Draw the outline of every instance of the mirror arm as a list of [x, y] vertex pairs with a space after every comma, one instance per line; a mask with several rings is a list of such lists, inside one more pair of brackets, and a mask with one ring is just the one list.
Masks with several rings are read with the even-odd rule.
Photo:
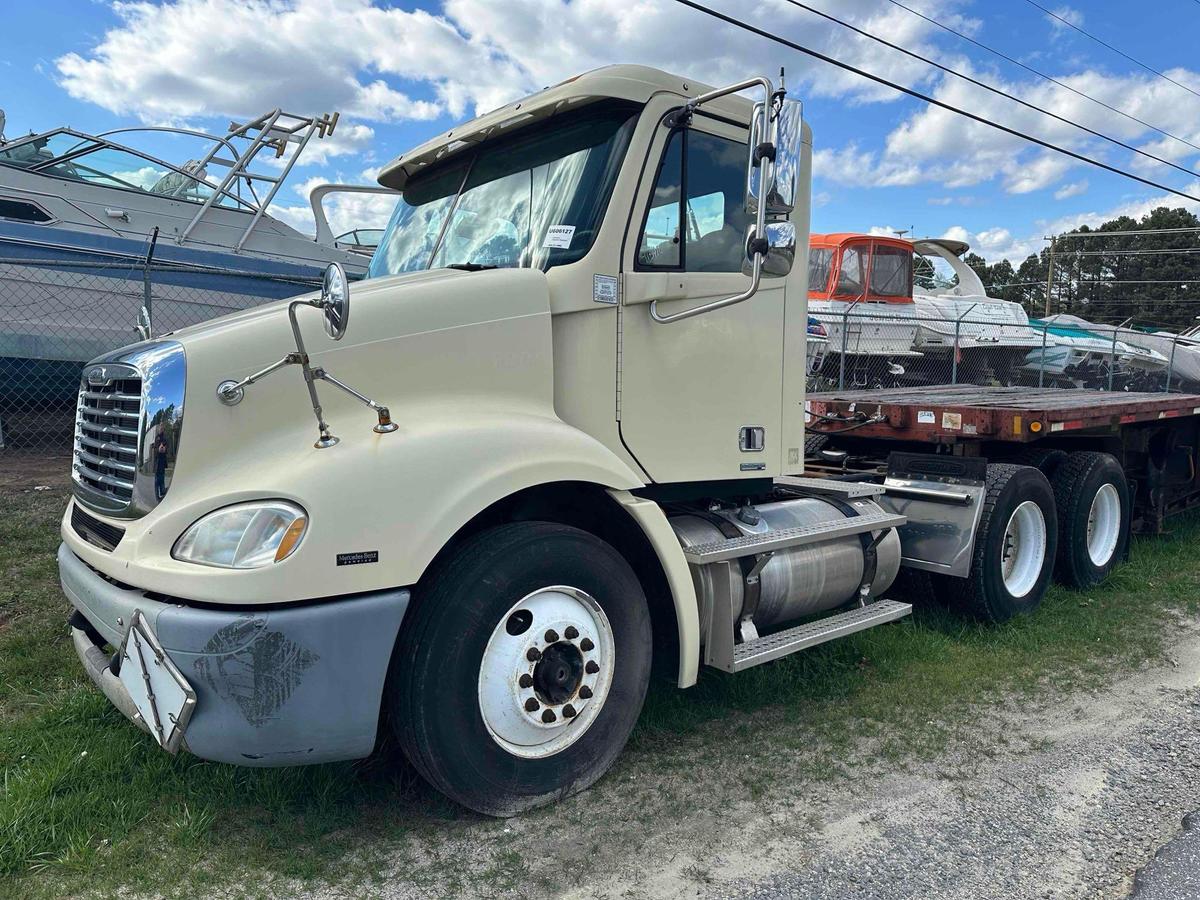
[[[677, 114], [690, 117], [695, 108], [714, 99], [754, 87], [761, 87], [764, 92], [764, 101], [761, 107], [761, 127], [759, 133], [767, 138], [754, 149], [758, 163], [760, 184], [764, 189], [769, 182], [775, 157], [774, 134], [774, 120], [771, 113], [776, 92], [770, 81], [764, 77], [757, 77], [703, 94], [691, 99]], [[657, 300], [650, 304], [650, 314], [655, 322], [670, 323], [736, 304], [751, 298], [759, 289], [764, 261], [769, 247], [766, 241], [766, 203], [765, 197], [758, 204], [756, 214], [755, 238], [747, 249], [754, 258], [750, 286], [741, 293], [697, 307], [666, 315], [657, 313]]]
[[372, 429], [378, 433], [390, 433], [395, 431], [399, 428], [391, 419], [388, 407], [379, 404], [333, 376], [321, 368], [313, 369], [313, 377], [328, 382], [372, 409], [377, 413], [378, 424]]
[[219, 401], [228, 406], [234, 406], [243, 399], [246, 387], [289, 365], [300, 365], [318, 427], [319, 436], [313, 447], [324, 448], [336, 445], [340, 439], [332, 434], [323, 416], [323, 411], [315, 385], [317, 380], [327, 381], [370, 407], [377, 413], [378, 421], [373, 430], [381, 434], [395, 432], [399, 427], [391, 421], [389, 409], [371, 400], [331, 375], [321, 368], [311, 366], [296, 315], [296, 309], [300, 306], [323, 307], [321, 300], [296, 299], [288, 304], [288, 315], [297, 350], [263, 369], [248, 376], [240, 381], [229, 380], [223, 381], [218, 385], [216, 393]]
[[752, 297], [758, 290], [761, 279], [763, 257], [756, 253], [754, 257], [751, 282], [747, 289], [739, 294], [697, 307], [668, 315], [660, 315], [657, 311], [657, 300], [650, 303], [650, 314], [654, 321], [661, 323], [667, 323], [677, 321], [725, 307], [740, 303]]

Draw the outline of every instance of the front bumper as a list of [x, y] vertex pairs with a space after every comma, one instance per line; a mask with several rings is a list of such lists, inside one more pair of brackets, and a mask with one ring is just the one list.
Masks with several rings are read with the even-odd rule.
[[76, 651], [92, 680], [127, 718], [146, 729], [129, 694], [113, 670], [103, 644], [120, 647], [135, 611], [139, 611], [165, 652], [195, 690], [196, 704], [183, 736], [183, 747], [200, 758], [244, 765], [270, 766], [315, 763], [365, 757], [374, 748], [384, 685], [394, 644], [411, 592], [398, 589], [283, 608], [236, 611], [197, 608], [150, 599], [138, 589], [111, 583], [82, 561], [65, 544], [58, 549], [61, 587], [79, 614], [72, 617], [71, 632]]

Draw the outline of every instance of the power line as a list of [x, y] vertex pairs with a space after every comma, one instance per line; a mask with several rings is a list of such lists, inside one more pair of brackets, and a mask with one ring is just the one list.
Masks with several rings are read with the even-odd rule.
[[[911, 14], [1028, 72], [1075, 94], [1146, 128], [1200, 151], [1200, 146], [1184, 138], [1167, 131], [1097, 98], [1016, 59], [900, 2], [896, 0], [886, 0]], [[1192, 0], [1199, 5], [1200, 0]]]
[[1024, 107], [1047, 116], [1128, 150], [1192, 176], [1200, 175], [1195, 171], [1141, 149], [1031, 103], [973, 77], [957, 71], [922, 55], [893, 43], [855, 26], [850, 23], [796, 0], [785, 0], [790, 4], [835, 23], [857, 34], [963, 80], [971, 84], [1012, 101]]
[[[1111, 230], [1107, 231], [1099, 230], [1072, 232], [1056, 235], [1053, 239], [1097, 237], [1129, 235], [1164, 234], [1181, 233], [1193, 233], [1200, 232], [1200, 227], [1176, 227], [1171, 228], [1132, 230]], [[1045, 237], [1049, 241], [1051, 237]]]
[[1200, 93], [1168, 76], [1164, 73], [1144, 63], [1112, 45], [1093, 35], [1059, 15], [1047, 9], [1033, 0], [1025, 0], [1030, 4], [1049, 16], [1144, 69], [1200, 98]]
[[1000, 124], [874, 74], [787, 39], [766, 31], [690, 0], [675, 0], [675, 2], [824, 62], [925, 102], [1050, 150], [1160, 190], [1200, 203], [1200, 198], [1160, 183], [1142, 177], [1004, 125]]

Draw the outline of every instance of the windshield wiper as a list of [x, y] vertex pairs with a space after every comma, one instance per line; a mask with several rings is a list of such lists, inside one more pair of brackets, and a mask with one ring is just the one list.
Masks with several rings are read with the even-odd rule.
[[456, 269], [470, 272], [474, 272], [499, 268], [497, 265], [470, 263], [457, 263], [444, 266], [446, 268]]

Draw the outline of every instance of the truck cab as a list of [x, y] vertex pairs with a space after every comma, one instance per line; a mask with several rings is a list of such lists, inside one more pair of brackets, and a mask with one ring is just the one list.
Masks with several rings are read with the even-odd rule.
[[[808, 269], [792, 262], [807, 251], [811, 135], [798, 103], [764, 76], [716, 89], [644, 67], [616, 66], [581, 75], [441, 134], [384, 166], [379, 181], [401, 197], [361, 283], [332, 267], [321, 293], [249, 310], [126, 348], [86, 366], [79, 396], [73, 498], [64, 514], [59, 562], [77, 652], [93, 680], [122, 711], [166, 749], [244, 765], [283, 765], [365, 757], [389, 728], [425, 778], [460, 803], [503, 816], [586, 788], [610, 767], [637, 720], [656, 653], [681, 688], [694, 684], [701, 664], [733, 672], [908, 614], [910, 606], [883, 597], [902, 565], [899, 529], [906, 521], [877, 482], [803, 478]], [[1025, 516], [1024, 569], [1028, 582], [1000, 617], [1039, 601], [1053, 553], [1053, 511], [1040, 494]], [[941, 476], [929, 476], [923, 496], [938, 493]]]

